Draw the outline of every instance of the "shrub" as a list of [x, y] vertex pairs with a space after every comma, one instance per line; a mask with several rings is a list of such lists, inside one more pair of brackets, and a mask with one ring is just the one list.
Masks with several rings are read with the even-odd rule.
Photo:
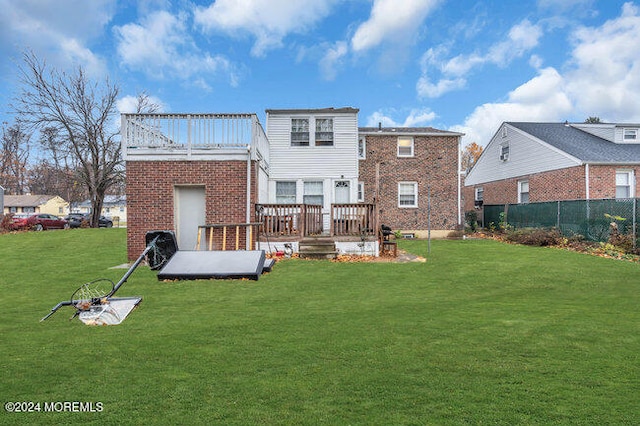
[[5, 214], [1, 216], [0, 225], [0, 232], [6, 232], [11, 230], [12, 218], [12, 214]]
[[523, 229], [512, 230], [507, 233], [506, 238], [508, 241], [520, 244], [536, 246], [549, 246], [566, 244], [566, 240], [558, 229], [552, 228], [553, 229], [535, 228], [521, 228]]
[[465, 223], [470, 231], [474, 233], [477, 229], [478, 227], [477, 216], [477, 212], [474, 210], [469, 211], [465, 212]]

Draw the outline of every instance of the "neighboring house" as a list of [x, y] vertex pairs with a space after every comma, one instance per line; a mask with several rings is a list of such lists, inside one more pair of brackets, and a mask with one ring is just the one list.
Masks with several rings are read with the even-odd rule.
[[59, 196], [45, 195], [4, 195], [4, 213], [46, 213], [59, 216], [63, 216], [67, 214], [69, 210], [69, 203]]
[[504, 122], [499, 128], [466, 178], [464, 191], [465, 211], [480, 210], [483, 204], [506, 204], [565, 200], [631, 198], [639, 196], [636, 182], [640, 167], [640, 124]]
[[330, 208], [332, 204], [357, 203], [358, 167], [358, 126], [358, 108], [324, 108], [324, 109], [266, 110], [266, 133], [269, 141], [270, 157], [269, 181], [266, 196], [268, 203], [287, 204], [303, 203], [322, 206], [324, 229], [329, 229]]
[[[126, 195], [105, 195], [101, 212], [102, 215], [113, 220], [116, 218], [121, 222], [127, 222], [127, 208]], [[91, 211], [91, 201], [87, 199], [72, 207], [73, 213], [78, 213], [89, 214]]]
[[380, 127], [359, 127], [359, 172], [358, 201], [374, 202], [378, 205], [381, 223], [405, 234], [411, 234], [417, 237], [427, 237], [429, 225], [434, 237], [444, 237], [461, 222], [460, 214], [461, 210], [460, 183], [458, 171], [460, 158], [460, 139], [463, 134], [430, 128], [388, 128]]

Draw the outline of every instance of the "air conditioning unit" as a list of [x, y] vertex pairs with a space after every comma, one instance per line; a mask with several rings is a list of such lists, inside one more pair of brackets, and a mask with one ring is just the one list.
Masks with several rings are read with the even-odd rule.
[[509, 156], [509, 155], [505, 153], [506, 154], [501, 154], [500, 156], [500, 160], [503, 161], [507, 161]]

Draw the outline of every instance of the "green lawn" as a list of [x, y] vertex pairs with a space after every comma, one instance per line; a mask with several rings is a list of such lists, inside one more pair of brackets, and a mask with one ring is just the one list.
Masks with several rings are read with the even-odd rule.
[[89, 327], [76, 320], [68, 322], [72, 309], [64, 308], [43, 324], [38, 320], [83, 282], [104, 277], [117, 281], [126, 270], [108, 268], [125, 262], [125, 229], [80, 229], [76, 230], [0, 235], [0, 391], [3, 401], [64, 402], [101, 402], [103, 412], [0, 413], [1, 424], [315, 424], [399, 425], [404, 424], [640, 424], [640, 265], [548, 248], [534, 248], [481, 240], [434, 241], [428, 256], [425, 241], [401, 241], [401, 248], [428, 258], [426, 263], [339, 263], [283, 260], [258, 281], [201, 281], [159, 282], [151, 270], [141, 266], [117, 294], [121, 296], [142, 295], [144, 303], [120, 326]]

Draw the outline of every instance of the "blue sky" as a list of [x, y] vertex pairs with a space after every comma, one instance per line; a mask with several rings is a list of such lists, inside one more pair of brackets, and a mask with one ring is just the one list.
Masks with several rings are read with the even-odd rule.
[[26, 48], [51, 65], [63, 71], [81, 64], [93, 79], [101, 80], [107, 75], [121, 87], [120, 110], [129, 111], [137, 93], [144, 90], [167, 112], [256, 112], [264, 125], [264, 109], [342, 107], [359, 107], [359, 126], [427, 126], [466, 133], [463, 144], [475, 142], [485, 146], [502, 121], [582, 121], [590, 116], [599, 116], [603, 121], [640, 123], [640, 1], [594, 0], [310, 0], [125, 1], [119, 0], [0, 0], [0, 47], [3, 60], [0, 69], [0, 120], [11, 123], [10, 99], [18, 94], [17, 67]]

